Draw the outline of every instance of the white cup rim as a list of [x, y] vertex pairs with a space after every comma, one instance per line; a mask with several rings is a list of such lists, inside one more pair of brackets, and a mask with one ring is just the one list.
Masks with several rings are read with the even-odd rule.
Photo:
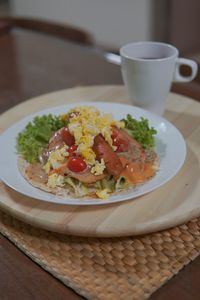
[[129, 46], [147, 45], [152, 45], [163, 46], [171, 49], [175, 52], [173, 54], [166, 57], [160, 58], [156, 58], [152, 61], [159, 61], [167, 60], [171, 58], [178, 57], [179, 53], [178, 49], [174, 46], [170, 44], [161, 42], [147, 41], [139, 41], [137, 42], [133, 42], [123, 45], [120, 49], [120, 53], [121, 57], [123, 57], [127, 59], [141, 61], [151, 61], [153, 60], [151, 59], [146, 58], [142, 58], [135, 56], [128, 55], [128, 54], [124, 52], [126, 48], [131, 47]]

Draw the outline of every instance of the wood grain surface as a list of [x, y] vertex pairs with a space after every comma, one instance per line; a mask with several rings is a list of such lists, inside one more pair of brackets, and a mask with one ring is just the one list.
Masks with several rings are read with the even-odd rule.
[[[200, 104], [190, 99], [174, 94], [170, 94], [168, 101], [168, 107], [166, 111], [165, 117], [178, 127], [187, 141], [187, 156], [186, 161], [180, 172], [171, 180], [163, 186], [154, 191], [136, 199], [110, 205], [96, 206], [80, 206], [60, 205], [36, 200], [22, 195], [12, 190], [2, 183], [0, 186], [1, 191], [0, 202], [0, 207], [14, 216], [30, 224], [54, 231], [75, 235], [104, 237], [113, 236], [134, 235], [152, 232], [171, 227], [184, 222], [200, 214], [200, 207], [199, 200], [200, 188], [198, 175], [200, 169], [198, 156], [200, 149], [199, 141], [200, 125]], [[128, 103], [124, 88], [120, 86], [94, 86], [92, 87], [76, 88], [62, 91], [41, 96], [23, 103], [3, 114], [0, 119], [0, 125], [1, 131], [14, 122], [26, 115], [34, 111], [38, 111], [47, 107], [60, 105], [66, 103], [84, 101], [104, 101]]]

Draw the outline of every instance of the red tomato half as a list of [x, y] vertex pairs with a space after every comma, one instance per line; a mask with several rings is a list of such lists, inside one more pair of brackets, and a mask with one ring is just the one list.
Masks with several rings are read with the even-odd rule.
[[63, 140], [66, 144], [66, 145], [71, 146], [75, 143], [75, 141], [74, 137], [69, 131], [67, 128], [63, 128], [61, 131], [61, 136]]
[[77, 150], [77, 145], [73, 144], [75, 145], [70, 146], [67, 150], [69, 154], [69, 156], [75, 155], [75, 151]]
[[80, 172], [84, 171], [87, 167], [87, 165], [84, 160], [80, 157], [75, 157], [73, 156], [69, 158], [68, 163], [68, 169], [73, 172]]

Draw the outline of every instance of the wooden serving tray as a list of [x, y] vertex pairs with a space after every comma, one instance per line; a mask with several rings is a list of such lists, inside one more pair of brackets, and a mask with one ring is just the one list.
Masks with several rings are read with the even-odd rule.
[[[175, 94], [170, 94], [168, 99], [166, 112], [164, 116], [170, 121], [180, 130], [187, 142], [187, 153], [186, 162], [177, 175], [171, 180], [163, 186], [152, 192], [136, 199], [114, 204], [97, 206], [77, 206], [63, 205], [44, 202], [21, 195], [0, 182], [0, 208], [6, 212], [23, 221], [36, 226], [53, 231], [74, 235], [103, 237], [137, 235], [157, 231], [171, 227], [187, 221], [192, 218], [200, 215], [200, 122], [200, 104], [192, 99]], [[129, 103], [128, 99], [122, 86], [94, 86], [90, 87], [79, 87], [47, 94], [30, 100], [18, 105], [4, 113], [0, 118], [0, 128], [1, 132], [9, 126], [23, 117], [34, 112], [39, 111], [48, 107], [83, 101], [104, 101], [125, 103]]]

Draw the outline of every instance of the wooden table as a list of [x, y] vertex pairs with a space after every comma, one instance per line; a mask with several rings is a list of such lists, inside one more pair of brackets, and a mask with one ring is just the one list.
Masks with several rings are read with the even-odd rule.
[[[35, 96], [49, 92], [74, 86], [100, 84], [121, 84], [122, 80], [119, 67], [106, 61], [101, 52], [52, 37], [36, 33], [16, 30], [9, 34], [0, 35], [0, 64], [1, 68], [0, 77], [0, 111], [1, 113], [18, 103]], [[83, 299], [72, 291], [42, 269], [28, 258], [3, 236], [0, 236], [0, 282], [1, 298], [6, 300], [15, 299], [27, 300], [36, 299], [60, 299]], [[200, 273], [200, 256], [197, 259], [184, 269], [175, 277], [151, 296], [150, 300], [183, 299], [181, 300], [200, 299], [200, 287], [199, 283]], [[200, 100], [200, 85], [193, 83], [188, 85], [174, 85], [173, 90]]]

